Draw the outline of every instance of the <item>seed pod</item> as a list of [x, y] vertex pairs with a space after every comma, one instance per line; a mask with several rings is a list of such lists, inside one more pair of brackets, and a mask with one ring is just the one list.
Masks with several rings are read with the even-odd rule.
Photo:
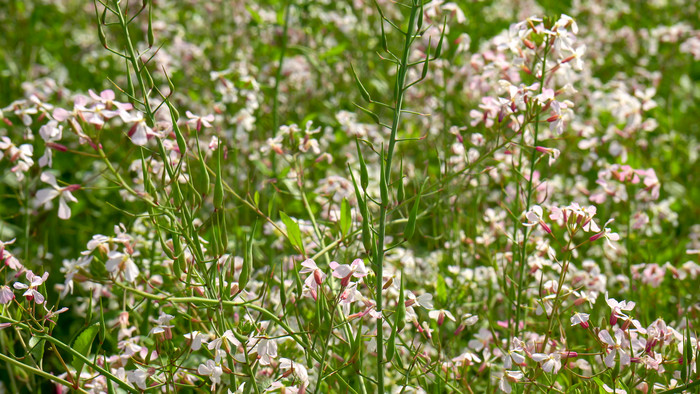
[[420, 201], [421, 196], [425, 182], [424, 182], [420, 189], [418, 194], [416, 196], [413, 207], [409, 215], [408, 221], [404, 233], [404, 239], [410, 239], [413, 235], [415, 231], [416, 225], [416, 220], [418, 213]]
[[394, 356], [395, 352], [396, 330], [394, 329], [390, 335], [386, 347], [386, 354], [385, 361], [387, 362], [391, 362]]
[[435, 59], [439, 58], [441, 54], [444, 37], [445, 36], [446, 20], [447, 17], [445, 16], [441, 35], [435, 51], [434, 59]]
[[362, 233], [363, 245], [365, 249], [368, 254], [371, 252], [373, 243], [372, 242], [372, 238], [370, 228], [370, 216], [369, 211], [366, 204], [364, 204], [364, 209], [362, 213], [363, 218], [362, 227]]
[[369, 226], [370, 219], [369, 212], [366, 201], [364, 199], [357, 184], [352, 170], [348, 167], [351, 177], [355, 191], [356, 197], [361, 214], [363, 218], [362, 223], [362, 238], [363, 244], [367, 253], [370, 253], [371, 247], [371, 234]]
[[420, 8], [418, 11], [419, 15], [418, 16], [417, 27], [415, 28], [419, 31], [420, 31], [423, 25], [424, 13], [424, 9], [423, 2], [424, 1], [420, 0]]
[[152, 0], [150, 1], [149, 2], [149, 10], [148, 15], [149, 13], [148, 26], [148, 33], [147, 31], [149, 48], [153, 46], [154, 42], [153, 23], [153, 0]]
[[218, 209], [223, 207], [224, 194], [223, 189], [222, 171], [221, 166], [222, 156], [223, 144], [220, 144], [218, 149], [217, 164], [217, 168], [215, 188], [214, 195], [214, 207]]
[[173, 243], [173, 255], [174, 253], [173, 268], [174, 274], [177, 279], [179, 279], [183, 268], [186, 267], [186, 262], [182, 248], [181, 242], [178, 234], [172, 233], [171, 235]]
[[386, 206], [389, 202], [389, 197], [387, 179], [386, 175], [390, 172], [385, 163], [384, 158], [384, 150], [382, 146], [382, 152], [380, 158], [381, 169], [380, 178], [380, 189], [381, 203]]
[[351, 71], [355, 80], [357, 86], [360, 91], [361, 94], [365, 101], [370, 102], [372, 102], [371, 98], [368, 92], [363, 85], [356, 73], [351, 63]]
[[399, 332], [405, 327], [406, 308], [405, 301], [405, 290], [403, 276], [403, 271], [401, 274], [400, 289], [397, 308], [395, 318], [395, 323], [396, 331]]
[[403, 180], [403, 157], [401, 158], [400, 167], [400, 177], [398, 181], [397, 192], [397, 202], [400, 204], [405, 198], [405, 190]]
[[358, 159], [360, 166], [360, 177], [362, 189], [365, 190], [367, 189], [369, 181], [368, 170], [360, 148], [359, 142], [356, 138], [356, 146], [358, 154]]
[[212, 237], [210, 242], [214, 255], [217, 256], [221, 255], [220, 238], [219, 232], [220, 228], [218, 211], [216, 211], [212, 214], [211, 219], [212, 223], [211, 228]]
[[177, 124], [177, 117], [179, 116], [174, 108], [171, 107], [171, 116], [172, 120], [173, 130], [175, 134], [178, 147], [181, 156], [184, 157], [187, 151], [187, 147], [186, 142], [182, 133], [182, 132]]
[[226, 250], [228, 246], [228, 233], [226, 223], [226, 217], [224, 209], [221, 209], [219, 212], [221, 216], [219, 221], [220, 227], [220, 238], [221, 244], [222, 254], [226, 253]]

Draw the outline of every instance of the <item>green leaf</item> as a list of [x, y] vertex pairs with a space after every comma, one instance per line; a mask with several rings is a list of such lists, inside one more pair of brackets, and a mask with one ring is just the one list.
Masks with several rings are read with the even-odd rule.
[[404, 238], [408, 240], [412, 237], [415, 231], [417, 218], [421, 196], [424, 190], [425, 182], [424, 182], [415, 198], [413, 207], [409, 215], [408, 221], [404, 233]]
[[350, 65], [351, 67], [351, 71], [355, 80], [357, 86], [364, 100], [371, 103], [372, 101], [370, 96], [368, 92], [360, 80], [354, 69], [354, 68], [351, 63]]
[[[88, 357], [93, 342], [100, 329], [100, 323], [96, 322], [86, 328], [76, 337], [71, 346], [75, 351], [87, 357]], [[84, 363], [81, 359], [74, 357], [71, 365], [76, 369], [76, 376], [80, 376], [81, 371]]]
[[446, 284], [444, 279], [443, 276], [438, 274], [437, 281], [436, 291], [437, 299], [440, 304], [445, 304], [447, 300], [447, 295]]
[[350, 205], [344, 197], [341, 203], [340, 226], [341, 232], [344, 237], [347, 236], [351, 228], [352, 222], [352, 215]]
[[29, 341], [29, 347], [31, 350], [32, 355], [38, 362], [42, 362], [44, 358], [45, 340], [39, 338], [35, 336], [32, 336]]
[[293, 246], [303, 253], [304, 250], [301, 235], [300, 229], [297, 223], [293, 220], [286, 214], [280, 210], [280, 216], [287, 229], [287, 234], [289, 239]]

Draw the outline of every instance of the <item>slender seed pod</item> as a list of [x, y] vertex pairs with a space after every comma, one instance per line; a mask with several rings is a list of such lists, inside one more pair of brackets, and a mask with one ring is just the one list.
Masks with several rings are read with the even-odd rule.
[[153, 0], [150, 0], [148, 6], [149, 4], [148, 19], [148, 32], [147, 30], [149, 48], [153, 46], [154, 42], [153, 21]]
[[228, 246], [228, 233], [227, 229], [226, 220], [225, 209], [219, 210], [220, 218], [219, 222], [220, 226], [220, 240], [221, 244], [222, 254], [226, 253], [226, 250]]
[[360, 181], [363, 191], [367, 189], [369, 182], [368, 170], [364, 159], [361, 151], [359, 142], [356, 138], [356, 146], [358, 154], [358, 159], [360, 166]]
[[413, 235], [415, 231], [416, 225], [416, 221], [418, 213], [420, 201], [423, 190], [425, 183], [424, 182], [416, 196], [413, 207], [409, 215], [408, 221], [404, 233], [404, 239], [410, 239]]
[[399, 332], [406, 326], [405, 320], [406, 316], [405, 293], [404, 277], [403, 272], [401, 274], [400, 289], [397, 307], [396, 309], [395, 322], [396, 331]]
[[384, 150], [382, 146], [382, 152], [380, 158], [381, 167], [380, 180], [380, 189], [381, 203], [384, 205], [388, 205], [389, 199], [388, 186], [387, 182], [386, 175], [389, 171], [386, 167], [386, 164], [384, 160]]
[[[198, 161], [200, 172], [199, 176], [195, 178], [197, 183], [197, 187], [196, 187], [202, 196], [206, 196], [210, 193], [211, 183], [210, 178], [205, 161], [200, 151], [199, 155], [199, 159]], [[196, 143], [199, 144], [199, 142]]]
[[352, 73], [359, 90], [364, 100], [368, 102], [372, 102], [371, 98], [368, 92], [363, 85], [356, 73], [351, 63], [351, 71]]
[[217, 163], [217, 169], [214, 194], [214, 207], [218, 209], [223, 207], [224, 195], [223, 188], [222, 171], [221, 167], [223, 144], [220, 144], [218, 148]]
[[387, 342], [387, 345], [385, 358], [384, 362], [391, 362], [393, 358], [395, 353], [395, 349], [396, 331], [397, 330], [393, 329]]
[[400, 163], [400, 176], [398, 181], [397, 192], [397, 201], [399, 204], [404, 201], [405, 197], [405, 189], [403, 179], [403, 158], [402, 156]]

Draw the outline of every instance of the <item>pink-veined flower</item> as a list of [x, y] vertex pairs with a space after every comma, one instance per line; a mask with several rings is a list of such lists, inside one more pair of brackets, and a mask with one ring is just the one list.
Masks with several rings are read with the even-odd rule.
[[619, 241], [620, 237], [618, 233], [613, 233], [611, 229], [607, 225], [614, 221], [614, 219], [610, 219], [604, 224], [604, 229], [600, 232], [590, 237], [590, 241], [592, 242], [602, 237], [606, 239], [607, 243], [611, 248], [616, 249], [610, 241]]
[[18, 290], [26, 290], [23, 294], [28, 301], [33, 301], [38, 304], [43, 304], [45, 300], [44, 296], [39, 292], [35, 289], [41, 286], [47, 279], [50, 273], [46, 272], [41, 276], [39, 276], [30, 271], [26, 271], [26, 278], [29, 283], [29, 285], [19, 282], [15, 282], [13, 287]]
[[542, 369], [546, 372], [557, 374], [562, 365], [561, 362], [561, 353], [557, 352], [548, 354], [538, 353], [532, 354], [531, 358], [537, 362], [542, 362]]
[[368, 273], [366, 268], [362, 259], [355, 259], [350, 265], [344, 264], [339, 264], [334, 261], [330, 263], [330, 266], [333, 271], [332, 274], [333, 276], [342, 280], [342, 285], [346, 287], [351, 277], [360, 278], [365, 277]]
[[590, 315], [585, 313], [583, 313], [575, 312], [573, 316], [570, 318], [571, 324], [571, 326], [579, 325], [584, 328], [588, 328], [589, 327], [589, 323], [588, 323]]
[[620, 363], [621, 367], [629, 365], [631, 361], [630, 354], [626, 352], [629, 347], [628, 342], [624, 337], [624, 332], [618, 328], [615, 332], [614, 339], [607, 330], [600, 331], [598, 335], [601, 341], [608, 345], [608, 349], [610, 352], [605, 358], [605, 363], [607, 367], [612, 368], [615, 364], [615, 358], [616, 354], [620, 354]]
[[138, 267], [133, 260], [131, 255], [120, 252], [116, 250], [108, 252], [108, 259], [106, 263], [106, 270], [111, 273], [119, 272], [123, 272], [124, 278], [127, 282], [133, 282], [138, 277], [139, 273]]
[[79, 201], [70, 192], [80, 189], [80, 185], [71, 185], [64, 187], [59, 187], [54, 175], [48, 172], [41, 173], [40, 179], [52, 187], [38, 190], [36, 194], [36, 202], [37, 206], [49, 206], [52, 200], [58, 197], [59, 201], [58, 217], [61, 219], [66, 220], [71, 217], [71, 210], [67, 203], [67, 201], [75, 203]]

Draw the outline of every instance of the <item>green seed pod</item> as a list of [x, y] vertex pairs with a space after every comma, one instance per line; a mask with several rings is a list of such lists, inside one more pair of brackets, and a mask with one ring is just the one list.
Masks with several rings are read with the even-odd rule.
[[181, 156], [184, 157], [187, 151], [187, 147], [186, 142], [182, 133], [178, 125], [177, 124], [177, 120], [175, 114], [178, 113], [171, 110], [171, 116], [172, 120], [173, 130], [175, 134], [178, 147]]
[[362, 226], [362, 235], [363, 245], [367, 253], [371, 252], [373, 246], [371, 233], [370, 228], [370, 216], [369, 211], [366, 204], [364, 204], [364, 208], [362, 212], [363, 219]]
[[219, 223], [220, 217], [217, 210], [212, 215], [212, 227], [211, 225], [212, 236], [210, 244], [211, 244], [214, 255], [219, 256], [221, 255], [220, 230], [220, 221]]
[[352, 64], [350, 64], [352, 73], [355, 80], [357, 86], [364, 100], [368, 102], [372, 102], [371, 98], [368, 92], [363, 85], [356, 73]]
[[219, 210], [220, 218], [219, 222], [220, 226], [220, 240], [221, 244], [222, 254], [226, 253], [226, 250], [228, 246], [228, 235], [226, 223], [226, 217], [224, 209]]
[[369, 181], [368, 170], [360, 148], [359, 142], [356, 138], [356, 146], [358, 154], [358, 159], [360, 166], [360, 177], [362, 189], [365, 190], [367, 189]]
[[440, 57], [442, 49], [443, 42], [445, 34], [446, 20], [447, 17], [445, 16], [443, 24], [442, 32], [435, 52], [434, 59], [436, 59]]
[[209, 194], [211, 186], [210, 178], [205, 161], [203, 157], [200, 152], [198, 163], [200, 172], [199, 176], [195, 179], [196, 183], [196, 187], [198, 191], [201, 195], [206, 196]]
[[406, 316], [405, 295], [405, 289], [404, 285], [403, 272], [401, 272], [401, 276], [400, 289], [397, 307], [396, 309], [395, 322], [396, 331], [398, 332], [402, 331], [406, 324], [405, 321]]
[[420, 0], [420, 8], [418, 11], [418, 18], [416, 30], [420, 31], [423, 25], [424, 15], [424, 9], [423, 2], [424, 1]]
[[382, 146], [382, 153], [380, 159], [381, 168], [380, 179], [380, 190], [381, 202], [384, 206], [388, 206], [389, 200], [388, 186], [386, 176], [389, 172], [389, 170], [386, 166], [384, 159], [384, 151]]
[[147, 31], [149, 48], [153, 46], [154, 42], [153, 21], [153, 0], [149, 1], [149, 10], [148, 15], [149, 13], [148, 28], [148, 33]]
[[424, 182], [415, 198], [414, 204], [411, 211], [409, 215], [408, 221], [404, 233], [404, 239], [410, 239], [413, 235], [415, 231], [417, 218], [419, 207], [421, 195], [425, 184]]
[[222, 153], [223, 147], [221, 143], [218, 148], [217, 163], [217, 169], [215, 185], [214, 198], [214, 207], [218, 209], [223, 208], [224, 194], [223, 190], [222, 169], [221, 170]]
[[386, 354], [385, 361], [390, 363], [393, 359], [395, 352], [395, 348], [396, 348], [395, 344], [396, 338], [396, 330], [392, 330], [392, 332], [388, 340], [386, 347]]
[[171, 235], [173, 243], [173, 251], [174, 255], [173, 268], [174, 274], [177, 279], [179, 279], [183, 268], [186, 267], [186, 262], [182, 248], [181, 242], [178, 234], [172, 233]]
[[397, 202], [400, 204], [405, 198], [405, 189], [403, 179], [403, 157], [401, 158], [400, 167], [400, 177], [398, 181], [397, 192]]

